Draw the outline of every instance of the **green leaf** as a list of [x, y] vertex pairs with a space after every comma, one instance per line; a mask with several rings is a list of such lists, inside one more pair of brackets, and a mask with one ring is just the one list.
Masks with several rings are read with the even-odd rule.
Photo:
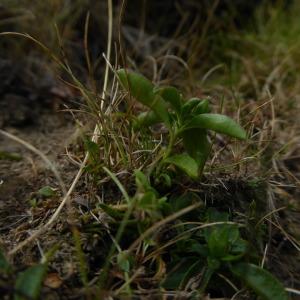
[[212, 208], [208, 208], [206, 214], [207, 222], [225, 222], [229, 221], [229, 214], [226, 212], [221, 212], [217, 210], [216, 209], [211, 207]]
[[19, 292], [15, 294], [14, 300], [37, 299], [38, 299], [43, 280], [46, 274], [47, 270], [47, 265], [45, 264], [38, 264], [40, 265], [36, 265], [29, 268], [23, 272], [18, 274], [15, 285], [15, 289]]
[[135, 121], [134, 126], [135, 129], [137, 129], [141, 127], [149, 127], [155, 124], [162, 122], [162, 121], [157, 114], [153, 111], [147, 111], [149, 112], [144, 112], [138, 115], [138, 116]]
[[186, 244], [186, 248], [182, 250], [185, 251], [188, 253], [195, 253], [202, 257], [208, 258], [208, 249], [207, 245], [201, 243], [197, 240], [194, 240], [190, 238], [187, 242]]
[[180, 195], [176, 194], [176, 193], [169, 198], [169, 203], [171, 203], [171, 210], [169, 214], [177, 212], [193, 204], [198, 203], [202, 205], [197, 209], [196, 209], [181, 217], [179, 218], [183, 220], [188, 220], [196, 218], [198, 218], [201, 210], [204, 205], [203, 201], [202, 200], [200, 196], [193, 192], [187, 191], [184, 194]]
[[152, 187], [147, 177], [143, 172], [139, 170], [135, 170], [134, 175], [135, 173], [135, 180], [137, 189], [136, 194], [136, 196], [138, 200], [138, 204], [139, 208], [147, 210], [152, 210], [156, 209], [158, 204], [158, 200], [157, 198], [158, 194], [156, 190]]
[[211, 257], [216, 258], [222, 258], [222, 257], [227, 255], [228, 253], [229, 248], [230, 244], [229, 237], [229, 228], [225, 226], [217, 226], [209, 235], [207, 242], [209, 251]]
[[147, 210], [153, 210], [157, 208], [158, 201], [157, 200], [156, 193], [154, 193], [153, 191], [149, 191], [145, 193], [139, 198], [138, 204], [139, 208]]
[[201, 271], [201, 267], [203, 263], [200, 261], [198, 257], [188, 257], [190, 258], [185, 258], [181, 259], [179, 263], [178, 263], [168, 272], [166, 277], [164, 281], [162, 282], [162, 286], [167, 289], [173, 289], [178, 290], [181, 288], [179, 287], [184, 287], [185, 283], [193, 276], [194, 276]]
[[193, 179], [197, 179], [198, 177], [198, 165], [196, 161], [190, 156], [187, 154], [178, 154], [180, 155], [175, 155], [167, 158], [163, 161], [166, 163], [173, 164], [177, 167], [183, 171], [190, 177]]
[[121, 83], [126, 90], [130, 92], [133, 97], [140, 102], [147, 106], [151, 105], [151, 103], [153, 103], [155, 95], [154, 94], [153, 90], [154, 86], [153, 85], [148, 79], [141, 75], [131, 71], [123, 69], [121, 69], [116, 72]]
[[0, 274], [3, 273], [8, 273], [10, 271], [11, 267], [4, 254], [1, 248], [0, 249]]
[[221, 264], [219, 260], [211, 257], [207, 257], [207, 260], [208, 268], [212, 270], [213, 271], [214, 271], [220, 268]]
[[90, 161], [94, 163], [95, 163], [99, 162], [100, 158], [100, 152], [99, 145], [91, 140], [89, 139], [85, 139], [84, 142], [85, 150], [88, 152]]
[[18, 161], [22, 160], [22, 156], [20, 154], [16, 153], [8, 152], [4, 151], [0, 151], [0, 160], [5, 160]]
[[141, 193], [145, 192], [149, 192], [149, 191], [154, 193], [155, 195], [156, 193], [156, 192], [154, 188], [152, 187], [150, 182], [148, 178], [143, 172], [139, 170], [135, 170], [134, 172], [135, 178], [135, 183], [137, 188], [137, 192]]
[[170, 175], [166, 173], [162, 173], [160, 174], [159, 174], [158, 178], [158, 182], [162, 184], [162, 186], [171, 187], [172, 185], [172, 180]]
[[134, 171], [135, 178], [135, 182], [137, 187], [140, 191], [144, 191], [149, 189], [151, 186], [147, 177], [143, 172], [137, 169], [137, 170]]
[[248, 242], [240, 238], [238, 238], [233, 244], [231, 248], [231, 254], [238, 255], [245, 255], [248, 250], [249, 246]]
[[218, 114], [211, 114], [205, 113], [194, 117], [191, 121], [184, 125], [183, 131], [194, 128], [199, 128], [212, 130], [216, 132], [226, 134], [226, 135], [240, 139], [246, 139], [246, 133], [244, 129], [233, 120], [226, 116]]
[[202, 171], [206, 161], [210, 153], [211, 149], [211, 145], [207, 137], [207, 132], [205, 129], [201, 129], [195, 128], [197, 129], [191, 129], [187, 130], [182, 133], [183, 143], [185, 149], [192, 158], [197, 162], [200, 172]]
[[197, 98], [191, 98], [187, 102], [186, 101], [182, 107], [182, 118], [185, 119], [187, 117], [191, 116], [192, 113], [194, 108], [200, 103], [201, 103], [201, 99]]
[[103, 203], [100, 203], [98, 204], [101, 209], [108, 215], [114, 219], [117, 220], [122, 220], [122, 219], [124, 215], [124, 213], [114, 208], [113, 208], [110, 206]]
[[209, 101], [206, 99], [202, 100], [201, 101], [198, 105], [197, 103], [197, 105], [193, 110], [193, 114], [198, 115], [198, 114], [209, 113], [210, 111], [209, 105]]
[[166, 126], [170, 127], [170, 118], [167, 107], [166, 103], [160, 95], [155, 95], [153, 91], [154, 87], [152, 83], [147, 79], [143, 76], [133, 72], [127, 71], [121, 69], [116, 72], [121, 83], [126, 90], [129, 91], [134, 98], [141, 103], [153, 110], [157, 115], [166, 125]]
[[207, 261], [208, 265], [204, 272], [203, 277], [202, 275], [201, 282], [200, 291], [204, 292], [211, 279], [211, 278], [215, 272], [220, 266], [220, 262], [216, 259], [215, 258], [207, 257]]
[[239, 259], [245, 255], [248, 249], [248, 243], [240, 238], [240, 234], [239, 231], [238, 226], [229, 224], [223, 224], [215, 227], [206, 237], [208, 241], [208, 245], [211, 256], [222, 260], [223, 261], [233, 261]]
[[164, 101], [163, 98], [158, 95], [156, 95], [153, 102], [149, 106], [157, 115], [165, 124], [168, 127], [170, 127], [170, 115], [168, 111], [167, 105]]
[[170, 104], [177, 114], [180, 114], [181, 112], [182, 102], [182, 98], [179, 91], [174, 87], [168, 86], [166, 87], [161, 87], [154, 90], [154, 93], [160, 95], [166, 102], [170, 103]]
[[45, 186], [43, 187], [40, 189], [39, 189], [37, 193], [38, 193], [38, 195], [49, 198], [55, 196], [55, 194], [56, 194], [54, 189], [49, 186]]
[[221, 259], [224, 261], [231, 261], [239, 259], [244, 256], [248, 252], [249, 248], [249, 243], [241, 238], [239, 236], [238, 240], [231, 244], [230, 253], [228, 256], [225, 256]]
[[36, 208], [38, 204], [38, 200], [35, 198], [30, 199], [28, 200], [31, 207]]
[[288, 300], [288, 296], [282, 284], [270, 273], [262, 268], [252, 264], [246, 263], [238, 263], [240, 264], [233, 265], [231, 269], [234, 275], [241, 279], [260, 296], [263, 300]]
[[117, 263], [120, 269], [125, 272], [129, 272], [130, 270], [130, 264], [129, 255], [127, 251], [122, 251], [118, 253], [117, 258]]

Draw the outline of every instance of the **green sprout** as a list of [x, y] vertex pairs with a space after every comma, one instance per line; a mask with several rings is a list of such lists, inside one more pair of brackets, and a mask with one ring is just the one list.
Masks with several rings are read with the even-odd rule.
[[[188, 175], [191, 179], [197, 179], [202, 172], [205, 164], [211, 151], [211, 144], [208, 138], [208, 129], [220, 133], [242, 140], [246, 139], [246, 131], [232, 119], [224, 115], [210, 113], [209, 103], [207, 99], [192, 98], [186, 101], [182, 95], [176, 88], [171, 86], [161, 87], [155, 87], [148, 79], [143, 76], [125, 69], [121, 69], [116, 72], [119, 80], [123, 88], [127, 91], [138, 101], [150, 109], [149, 111], [141, 113], [136, 117], [135, 128], [148, 127], [158, 123], [163, 123], [168, 130], [169, 137], [167, 147], [161, 151], [158, 161], [158, 171], [164, 165], [174, 165]], [[181, 141], [185, 152], [178, 154], [174, 152], [174, 145]]]

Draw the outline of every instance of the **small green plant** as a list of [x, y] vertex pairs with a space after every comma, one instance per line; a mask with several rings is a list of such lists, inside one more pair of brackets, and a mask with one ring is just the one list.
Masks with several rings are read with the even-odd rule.
[[44, 200], [48, 198], [52, 198], [56, 196], [57, 196], [56, 189], [53, 188], [49, 186], [45, 186], [41, 188], [37, 191], [38, 192], [32, 193], [32, 197], [28, 200], [30, 205], [32, 208], [36, 208], [42, 200]]
[[50, 198], [55, 196], [56, 194], [55, 189], [49, 186], [46, 186], [42, 187], [42, 188], [38, 190], [37, 195], [45, 198]]
[[4, 151], [0, 151], [0, 160], [7, 160], [14, 161], [18, 161], [22, 160], [22, 156], [17, 153], [13, 153]]
[[[176, 224], [171, 231], [171, 240], [161, 240], [160, 236], [150, 235], [140, 241], [139, 249], [143, 249], [137, 257], [133, 256], [131, 247], [127, 248], [128, 241], [132, 241], [143, 235], [155, 224], [188, 207], [194, 203], [201, 202], [199, 196], [192, 192], [186, 192], [182, 195], [160, 195], [158, 191], [154, 189], [146, 175], [141, 170], [136, 170], [134, 174], [135, 178], [135, 193], [131, 196], [127, 195], [123, 187], [114, 174], [110, 174], [124, 195], [127, 204], [117, 205], [109, 205], [101, 204], [101, 208], [111, 217], [111, 226], [119, 228], [116, 240], [108, 257], [106, 266], [102, 271], [106, 277], [110, 263], [119, 271], [123, 273], [123, 279], [122, 292], [128, 295], [132, 294], [130, 279], [139, 267], [148, 267], [147, 262], [151, 257], [159, 266], [159, 261], [165, 265], [166, 272], [161, 278], [161, 288], [168, 290], [176, 291], [189, 289], [190, 282], [194, 282], [193, 295], [197, 297], [202, 297], [213, 288], [218, 278], [225, 278], [235, 286], [245, 286], [252, 290], [260, 299], [271, 300], [287, 300], [288, 296], [283, 286], [271, 273], [259, 266], [258, 254], [251, 242], [243, 233], [244, 225], [233, 222], [233, 218], [229, 213], [200, 205], [188, 214], [176, 218]], [[165, 251], [171, 247], [172, 251]], [[170, 227], [170, 223], [165, 227]], [[165, 257], [164, 253], [168, 253]]]
[[39, 297], [42, 284], [44, 278], [47, 273], [47, 264], [43, 263], [45, 264], [38, 264], [30, 267], [24, 271], [18, 274], [15, 284], [16, 293], [14, 297], [15, 300], [21, 300], [30, 298], [31, 299], [38, 299]]
[[5, 256], [1, 248], [0, 249], [0, 288], [7, 288], [11, 285], [14, 285], [13, 294], [13, 300], [39, 299], [42, 286], [44, 280], [47, 274], [48, 268], [48, 263], [49, 259], [53, 256], [58, 246], [55, 246], [46, 253], [44, 258], [42, 262], [31, 266], [20, 272], [16, 272], [13, 267], [8, 261]]
[[240, 281], [253, 290], [261, 299], [270, 300], [287, 300], [288, 296], [282, 284], [270, 273], [266, 270], [248, 261], [254, 260], [250, 252], [251, 247], [248, 242], [241, 237], [240, 230], [237, 224], [230, 222], [228, 213], [221, 213], [213, 209], [207, 209], [207, 227], [204, 227], [200, 234], [194, 234], [178, 242], [172, 252], [175, 263], [173, 267], [173, 272], [171, 270], [162, 284], [164, 288], [173, 289], [177, 289], [185, 286], [191, 278], [196, 276], [201, 270], [202, 275], [200, 281], [198, 291], [201, 294], [205, 292], [210, 283], [213, 276], [224, 273], [234, 281]]
[[[211, 145], [208, 138], [208, 130], [210, 130], [230, 136], [242, 140], [246, 139], [246, 133], [243, 128], [230, 118], [220, 114], [214, 114], [210, 113], [209, 103], [207, 99], [192, 98], [186, 101], [181, 94], [176, 88], [171, 86], [161, 87], [156, 87], [147, 79], [143, 76], [133, 72], [123, 69], [117, 70], [117, 76], [124, 89], [130, 93], [137, 101], [150, 108], [150, 111], [144, 112], [137, 116], [135, 122], [135, 127], [139, 128], [144, 126], [149, 127], [157, 123], [163, 123], [168, 130], [169, 139], [167, 147], [163, 148], [156, 162], [157, 165], [152, 166], [151, 171], [156, 167], [157, 173], [159, 176], [162, 166], [171, 164], [182, 170], [192, 179], [197, 179], [201, 173], [211, 150]], [[174, 145], [181, 141], [186, 152], [175, 154]]]

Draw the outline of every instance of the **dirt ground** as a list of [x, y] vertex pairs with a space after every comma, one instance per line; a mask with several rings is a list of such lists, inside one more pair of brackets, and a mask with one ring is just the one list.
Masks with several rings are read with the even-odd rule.
[[[0, 242], [3, 249], [10, 250], [29, 235], [37, 226], [45, 223], [59, 205], [60, 195], [47, 199], [38, 195], [37, 191], [44, 186], [49, 186], [55, 189], [59, 190], [56, 179], [49, 168], [41, 158], [34, 154], [23, 146], [1, 135], [0, 140], [0, 153], [13, 153], [15, 157], [0, 160], [0, 189], [1, 193], [0, 202]], [[35, 146], [46, 155], [62, 174], [65, 183], [68, 187], [78, 170], [78, 166], [69, 160], [66, 154], [67, 147], [73, 147], [76, 140], [76, 127], [73, 120], [68, 113], [58, 111], [50, 106], [45, 109], [37, 108], [38, 116], [35, 120], [24, 125], [24, 121], [15, 121], [6, 123], [3, 129]], [[59, 243], [61, 248], [51, 263], [50, 271], [47, 278], [53, 278], [60, 288], [43, 287], [43, 294], [52, 299], [79, 299], [82, 291], [76, 289], [76, 263], [72, 254], [72, 238], [66, 220], [67, 215], [65, 211], [60, 215], [60, 219], [52, 229], [26, 248], [18, 255], [14, 257], [14, 263], [22, 269], [36, 262], [44, 251]], [[268, 257], [266, 262], [271, 269], [287, 286], [300, 287], [300, 256], [289, 237], [300, 238], [300, 214], [298, 209], [284, 210], [279, 213], [280, 222], [287, 235], [273, 227], [271, 231], [272, 240], [268, 249]], [[263, 205], [271, 202], [264, 197], [271, 197], [277, 207], [286, 206], [288, 202], [296, 207], [299, 203], [294, 203], [299, 197], [299, 190], [293, 187], [283, 186], [277, 189], [277, 194], [268, 195], [265, 188], [260, 186], [248, 187], [247, 182], [239, 179], [223, 179], [222, 184], [216, 185], [210, 189], [209, 194], [213, 196], [213, 206], [222, 208], [227, 202], [229, 209], [246, 207], [253, 198], [261, 199]], [[287, 168], [295, 174], [299, 174], [298, 157], [284, 161]], [[84, 193], [79, 184], [78, 193], [74, 193], [73, 198]], [[74, 205], [79, 209], [79, 204], [75, 201]], [[204, 184], [201, 188], [204, 190], [208, 187]]]
[[[48, 166], [36, 155], [22, 145], [8, 138], [1, 136], [1, 152], [14, 154], [16, 158], [11, 158], [0, 160], [1, 196], [0, 204], [1, 210], [1, 230], [3, 235], [7, 235], [9, 231], [20, 223], [30, 218], [30, 198], [41, 188], [47, 185], [56, 188], [57, 184]], [[74, 125], [71, 120], [66, 120], [63, 114], [48, 110], [40, 113], [41, 114], [34, 124], [20, 127], [5, 126], [3, 129], [33, 145], [46, 155], [55, 165], [61, 171], [68, 169], [64, 174], [64, 179], [66, 183], [70, 182], [72, 175], [72, 165], [68, 163], [64, 153], [74, 131]]]

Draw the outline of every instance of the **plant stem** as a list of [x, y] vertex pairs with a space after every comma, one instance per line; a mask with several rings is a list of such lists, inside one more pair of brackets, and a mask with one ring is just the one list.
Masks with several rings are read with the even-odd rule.
[[170, 137], [168, 145], [165, 152], [163, 156], [163, 160], [170, 156], [171, 153], [174, 146], [176, 134], [176, 132], [174, 132], [170, 131]]

